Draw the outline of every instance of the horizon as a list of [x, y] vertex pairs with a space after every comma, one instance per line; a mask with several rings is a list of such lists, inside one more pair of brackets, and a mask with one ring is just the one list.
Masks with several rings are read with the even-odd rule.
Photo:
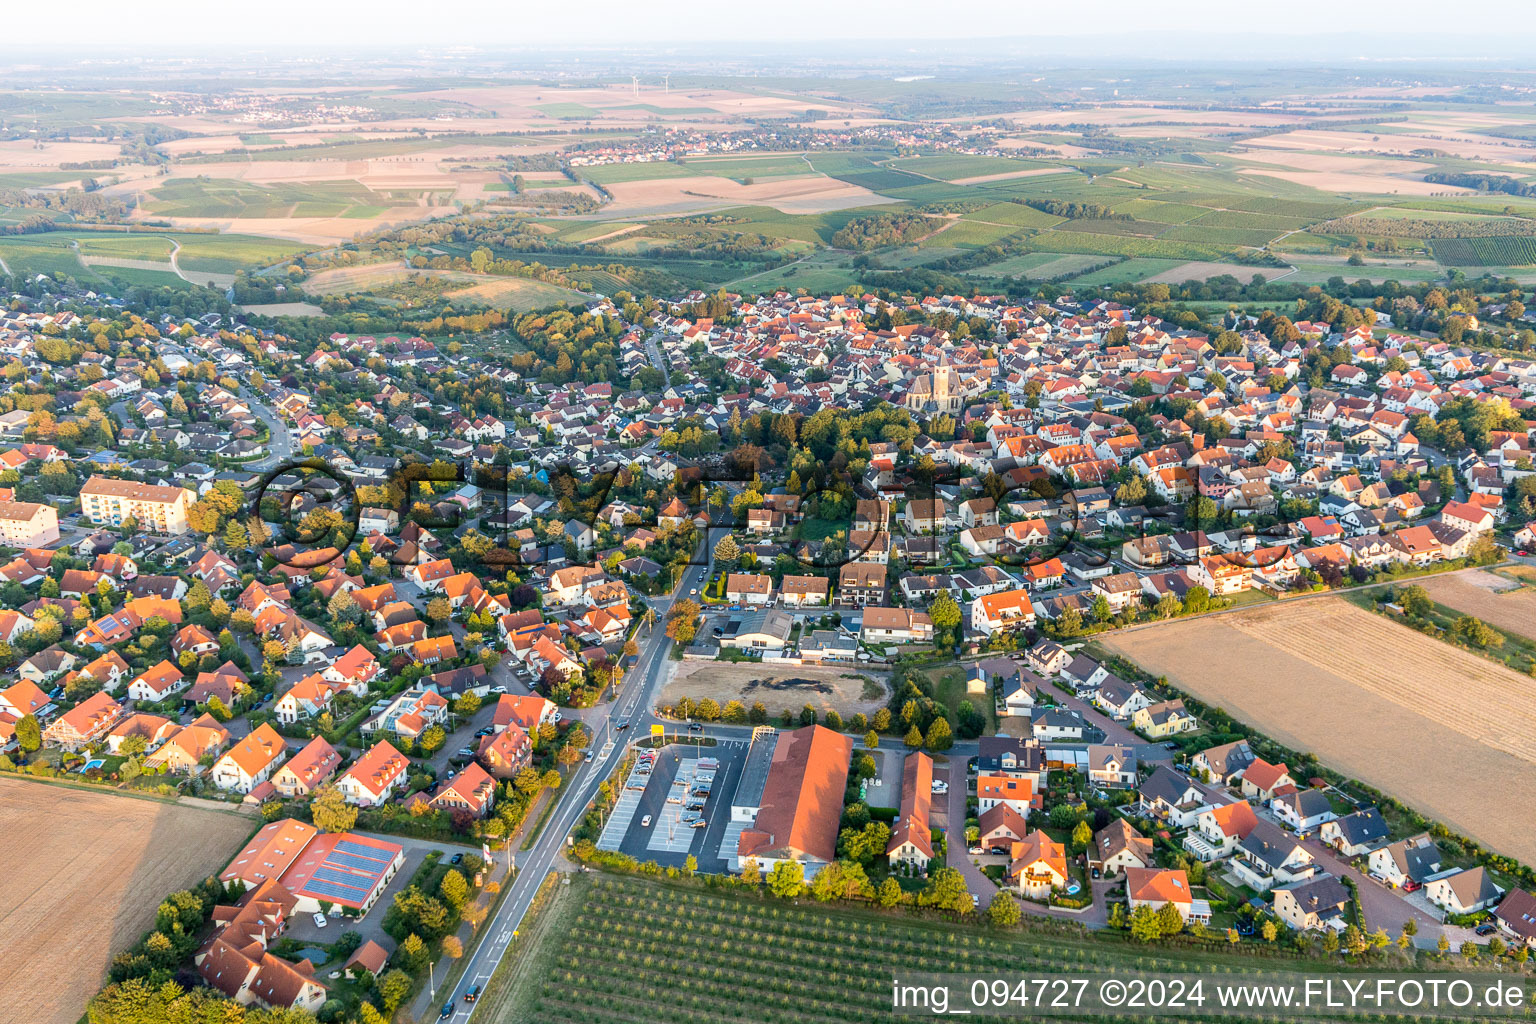
[[[260, 17], [212, 11], [189, 0], [155, 0], [139, 6], [143, 15], [124, 23], [120, 6], [101, 0], [70, 0], [62, 8], [74, 27], [70, 39], [56, 42], [60, 8], [17, 10], [12, 25], [35, 52], [100, 53], [153, 44], [157, 53], [149, 59], [259, 51], [303, 53], [364, 52], [419, 53], [423, 47], [447, 48], [441, 55], [523, 53], [536, 48], [575, 53], [658, 47], [678, 53], [736, 43], [744, 54], [789, 47], [808, 53], [832, 49], [857, 61], [881, 55], [858, 52], [862, 43], [911, 48], [916, 53], [980, 44], [1017, 52], [1090, 40], [1101, 50], [1086, 61], [1153, 41], [1157, 51], [1137, 54], [1146, 61], [1176, 60], [1216, 42], [1248, 48], [1223, 58], [1238, 63], [1282, 57], [1310, 61], [1350, 55], [1361, 61], [1416, 59], [1450, 63], [1478, 61], [1461, 54], [1440, 56], [1448, 39], [1477, 38], [1485, 59], [1525, 60], [1536, 25], [1513, 26], [1492, 35], [1479, 28], [1440, 25], [1438, 9], [1421, 0], [1393, 5], [1380, 0], [1341, 6], [1310, 0], [1289, 7], [1282, 21], [1203, 0], [1151, 8], [1125, 0], [1107, 0], [1089, 21], [1073, 11], [1044, 8], [1024, 12], [1000, 0], [970, 0], [946, 7], [940, 20], [925, 6], [904, 0], [870, 11], [863, 5], [829, 5], [787, 0], [767, 22], [743, 9], [697, 0], [669, 3], [664, 14], [606, 0], [590, 5], [579, 27], [560, 14], [537, 9], [508, 16], [506, 9], [483, 0], [459, 4], [454, 19], [421, 19], [420, 11], [398, 0], [318, 6], [283, 0], [264, 6]], [[1300, 28], [1313, 22], [1329, 26], [1325, 36]], [[401, 19], [410, 19], [409, 42], [402, 41]], [[1392, 30], [1404, 23], [1426, 25], [1423, 30]], [[344, 40], [333, 44], [307, 41], [305, 37]]]

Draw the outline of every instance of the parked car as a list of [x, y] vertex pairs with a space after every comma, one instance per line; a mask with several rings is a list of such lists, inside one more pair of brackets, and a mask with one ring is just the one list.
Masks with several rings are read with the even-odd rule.
[[461, 852], [455, 853], [451, 859], [451, 864], [456, 865], [461, 864], [465, 855]]
[[498, 685], [489, 689], [488, 693], [500, 694], [504, 694], [508, 691], [504, 685]]
[[934, 794], [947, 794], [949, 786], [947, 782], [939, 780], [933, 782], [931, 789]]
[[1491, 922], [1486, 922], [1476, 927], [1474, 931], [1477, 936], [1487, 936], [1491, 935], [1497, 930], [1497, 926]]
[[317, 928], [322, 928], [326, 927], [328, 923], [326, 918], [323, 913], [316, 912], [311, 916]]
[[469, 747], [459, 748], [457, 752], [458, 756], [463, 757], [470, 758], [474, 757], [476, 752], [474, 748]]

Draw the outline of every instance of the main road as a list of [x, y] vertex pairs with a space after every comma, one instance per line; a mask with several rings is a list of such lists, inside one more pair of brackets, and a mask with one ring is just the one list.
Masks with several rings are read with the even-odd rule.
[[586, 724], [593, 730], [593, 760], [579, 763], [562, 788], [556, 808], [531, 849], [520, 855], [517, 874], [494, 916], [486, 923], [479, 943], [467, 961], [458, 992], [439, 994], [443, 1005], [451, 998], [456, 1006], [449, 1020], [454, 1024], [467, 1024], [479, 1004], [462, 1002], [462, 991], [473, 985], [485, 986], [516, 935], [538, 890], [554, 864], [568, 833], [576, 826], [604, 779], [612, 775], [625, 754], [626, 744], [612, 740], [612, 722], [628, 720], [635, 735], [654, 721], [651, 710], [666, 677], [671, 643], [665, 635], [664, 618], [676, 596], [702, 587], [709, 571], [707, 565], [690, 565], [674, 592], [650, 601], [657, 618], [645, 639], [636, 664], [626, 676], [617, 697]]

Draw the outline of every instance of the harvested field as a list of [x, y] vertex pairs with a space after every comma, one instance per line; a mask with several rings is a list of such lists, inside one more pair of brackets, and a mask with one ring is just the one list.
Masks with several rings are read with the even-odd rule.
[[629, 216], [684, 213], [727, 206], [750, 205], [770, 206], [784, 213], [799, 214], [821, 213], [896, 201], [855, 185], [822, 176], [772, 180], [744, 186], [728, 178], [698, 176], [623, 182], [606, 186], [614, 198], [614, 203], [603, 211], [605, 215], [624, 214]]
[[1044, 167], [952, 179], [951, 183], [962, 185], [980, 184], [999, 181], [1058, 174], [1069, 174], [1078, 173], [1074, 168], [1064, 167]]
[[1459, 187], [1384, 174], [1356, 173], [1341, 171], [1295, 171], [1256, 167], [1238, 168], [1240, 174], [1252, 174], [1275, 178], [1327, 192], [1348, 193], [1416, 195], [1441, 195], [1452, 192], [1469, 192]]
[[1527, 863], [1536, 862], [1536, 833], [1528, 824], [1536, 818], [1536, 681], [1333, 597], [1291, 602], [1116, 634], [1105, 646], [1294, 749], [1313, 752], [1327, 765], [1401, 799], [1416, 809]]
[[304, 302], [286, 302], [284, 303], [250, 304], [240, 307], [246, 312], [254, 315], [275, 316], [321, 316], [325, 315], [322, 308], [313, 304]]
[[[730, 700], [739, 699], [750, 708], [752, 702], [761, 701], [773, 717], [786, 710], [798, 713], [807, 702], [821, 713], [835, 709], [846, 718], [857, 711], [872, 715], [889, 697], [883, 674], [856, 671], [852, 666], [832, 668], [790, 665], [781, 666], [709, 661], [685, 661], [679, 665], [661, 695], [661, 703], [672, 704], [684, 697], [697, 701], [711, 696], [723, 706]], [[865, 698], [866, 681], [877, 680], [879, 692], [873, 699]]]
[[520, 311], [547, 306], [582, 301], [588, 297], [585, 293], [548, 282], [516, 277], [478, 274], [456, 271], [408, 268], [403, 263], [393, 262], [325, 270], [312, 276], [304, 285], [305, 292], [314, 297], [364, 292], [404, 282], [412, 278], [437, 278], [460, 286], [444, 293], [450, 297], [462, 297], [490, 305], [510, 306]]
[[1476, 572], [1422, 581], [1422, 585], [1435, 601], [1480, 619], [1503, 630], [1531, 639], [1536, 639], [1536, 589], [1516, 587], [1511, 581], [1487, 572]]
[[26, 1006], [25, 1019], [36, 1024], [75, 1024], [102, 981], [112, 956], [131, 945], [153, 924], [156, 908], [168, 893], [195, 883], [222, 868], [256, 827], [254, 820], [238, 815], [10, 779], [0, 779], [0, 835], [5, 836], [11, 895], [0, 914], [0, 957], [7, 966], [0, 978], [0, 1005], [13, 1011]]

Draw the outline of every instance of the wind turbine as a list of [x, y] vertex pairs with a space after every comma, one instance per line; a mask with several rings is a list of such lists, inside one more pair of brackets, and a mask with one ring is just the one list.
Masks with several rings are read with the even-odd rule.
[[664, 75], [664, 95], [669, 95], [669, 85], [670, 73]]
[[633, 97], [638, 98], [638, 76], [632, 76]]

